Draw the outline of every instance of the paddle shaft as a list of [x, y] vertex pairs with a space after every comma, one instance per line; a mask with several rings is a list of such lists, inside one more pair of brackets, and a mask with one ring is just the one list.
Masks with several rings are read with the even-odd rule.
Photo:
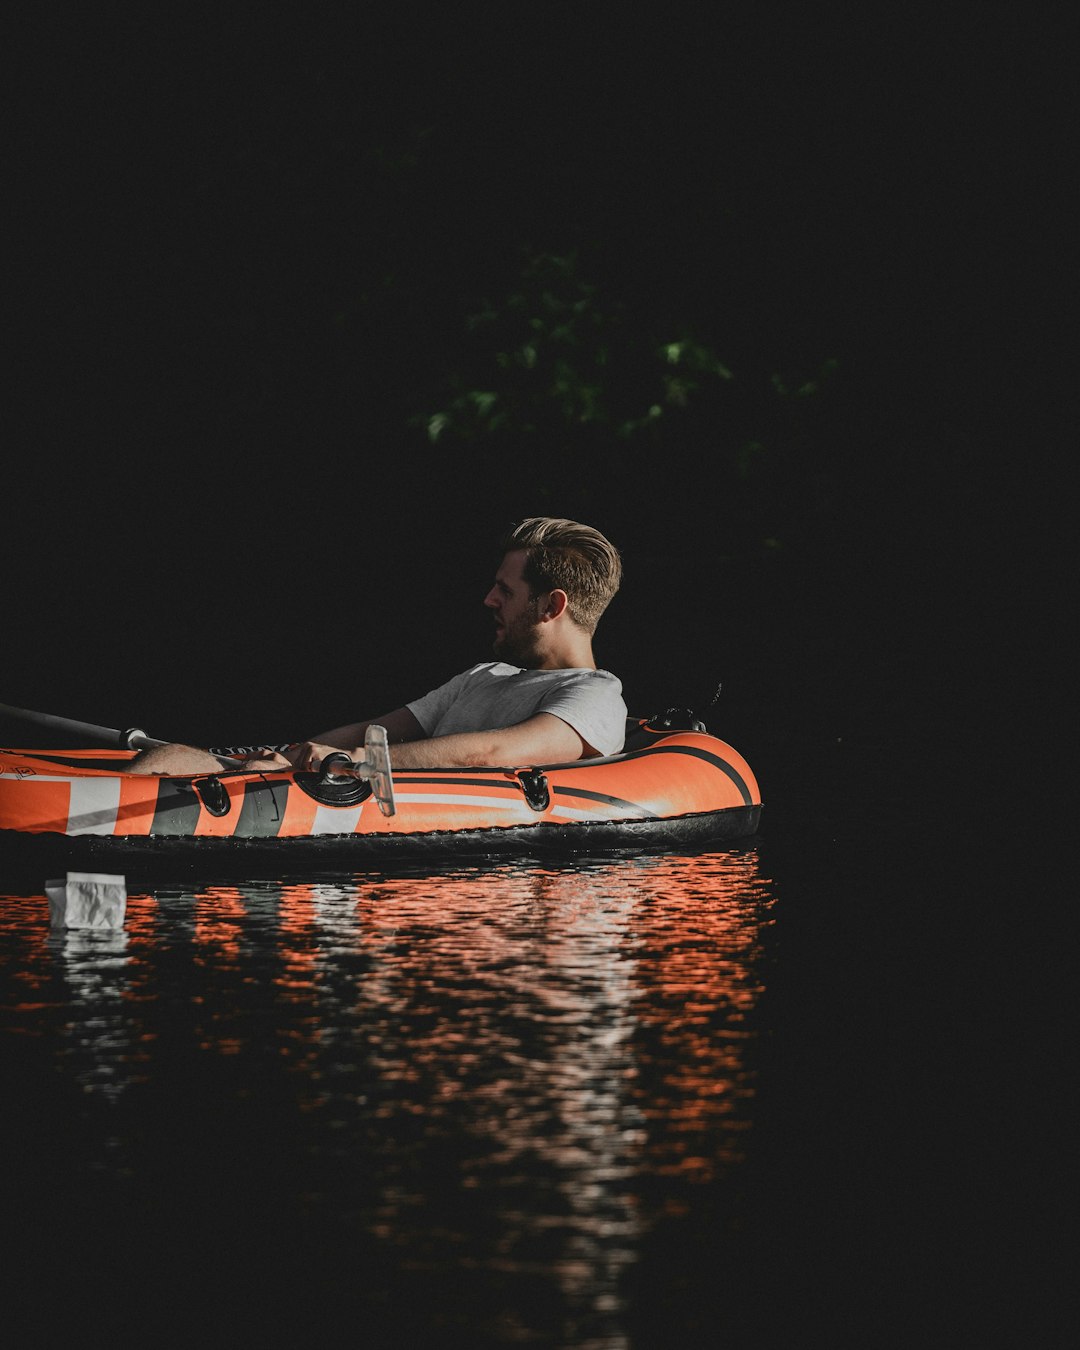
[[141, 729], [119, 730], [54, 715], [17, 708], [0, 703], [0, 715], [9, 716], [46, 730], [57, 731], [67, 735], [126, 749], [142, 749], [163, 745], [168, 743], [147, 736]]

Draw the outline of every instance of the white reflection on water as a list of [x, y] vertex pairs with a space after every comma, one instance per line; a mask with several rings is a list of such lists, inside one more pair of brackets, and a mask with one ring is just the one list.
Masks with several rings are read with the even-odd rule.
[[57, 1053], [65, 1068], [87, 1094], [115, 1101], [132, 1083], [140, 1080], [150, 1057], [140, 1040], [140, 1019], [136, 986], [140, 977], [139, 940], [145, 939], [152, 924], [152, 905], [145, 899], [129, 908], [124, 928], [115, 930], [48, 929], [44, 945], [68, 991]]
[[[615, 1314], [623, 1307], [618, 1286], [633, 1256], [642, 1221], [628, 1185], [644, 1137], [644, 1116], [632, 1099], [634, 1008], [640, 998], [633, 953], [625, 950], [628, 920], [638, 900], [634, 888], [609, 874], [535, 871], [502, 876], [496, 886], [462, 878], [449, 895], [423, 884], [376, 891], [358, 896], [364, 948], [373, 959], [371, 972], [358, 986], [357, 1021], [384, 1028], [377, 1051], [381, 1075], [422, 1085], [428, 1129], [458, 1132], [461, 1189], [491, 1192], [489, 1214], [499, 1235], [484, 1252], [450, 1221], [435, 1249], [428, 1234], [426, 1261], [441, 1260], [453, 1248], [493, 1270], [522, 1276], [548, 1270], [555, 1278], [570, 1316]], [[376, 1224], [383, 1239], [420, 1247], [409, 1217], [424, 1221], [423, 1195], [399, 1184], [384, 1199]], [[391, 1124], [402, 1105], [392, 1101], [381, 1108]]]
[[122, 1002], [127, 988], [128, 938], [125, 932], [89, 932], [74, 930], [50, 935], [49, 943], [70, 990], [69, 1019], [63, 1032], [68, 1045], [61, 1054], [71, 1062], [71, 1071], [86, 1091], [113, 1098], [123, 1091], [130, 1081], [132, 1044]]

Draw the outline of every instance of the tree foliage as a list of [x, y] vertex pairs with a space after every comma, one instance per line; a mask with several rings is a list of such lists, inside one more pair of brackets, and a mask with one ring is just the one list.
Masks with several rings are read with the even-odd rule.
[[521, 253], [518, 270], [502, 293], [494, 290], [465, 309], [459, 342], [449, 348], [425, 406], [410, 418], [432, 451], [450, 451], [479, 463], [497, 445], [532, 446], [563, 468], [574, 465], [608, 476], [646, 473], [655, 479], [660, 467], [705, 490], [736, 492], [756, 543], [772, 548], [787, 533], [785, 500], [799, 500], [812, 512], [835, 495], [820, 445], [809, 433], [836, 372], [836, 361], [824, 358], [798, 370], [774, 368], [758, 354], [732, 358], [691, 322], [658, 321], [632, 302], [602, 289], [578, 253], [532, 250]]

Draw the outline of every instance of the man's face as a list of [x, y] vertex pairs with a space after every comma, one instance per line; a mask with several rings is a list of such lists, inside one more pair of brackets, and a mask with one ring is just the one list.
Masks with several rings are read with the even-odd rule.
[[504, 661], [529, 668], [539, 656], [539, 618], [543, 596], [530, 597], [529, 587], [522, 575], [526, 555], [524, 550], [516, 550], [506, 554], [496, 574], [495, 583], [483, 602], [492, 612], [495, 622], [495, 637], [493, 648], [495, 655]]

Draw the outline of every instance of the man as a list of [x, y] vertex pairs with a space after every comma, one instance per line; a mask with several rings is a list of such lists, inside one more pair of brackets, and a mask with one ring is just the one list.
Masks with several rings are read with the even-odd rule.
[[[595, 667], [591, 635], [622, 580], [618, 550], [596, 530], [569, 520], [539, 517], [517, 524], [503, 542], [503, 558], [484, 603], [495, 621], [494, 653], [500, 660], [475, 666], [419, 699], [382, 716], [336, 728], [290, 747], [246, 761], [246, 767], [316, 769], [327, 754], [344, 749], [354, 759], [362, 759], [365, 732], [371, 721], [386, 727], [394, 769], [559, 763], [621, 750], [627, 714], [618, 678]], [[132, 761], [131, 771], [152, 774], [192, 774], [220, 771], [223, 762], [211, 753], [188, 746], [168, 745], [144, 751]]]

